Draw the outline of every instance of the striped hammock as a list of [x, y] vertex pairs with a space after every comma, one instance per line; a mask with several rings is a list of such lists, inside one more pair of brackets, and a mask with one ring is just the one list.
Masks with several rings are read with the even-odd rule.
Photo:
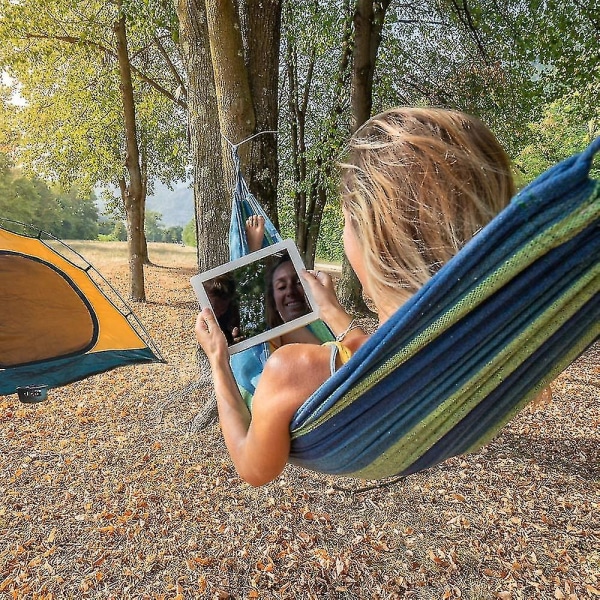
[[[291, 423], [292, 440], [290, 462], [318, 472], [372, 479], [411, 474], [433, 466], [450, 457], [477, 450], [495, 436], [501, 428], [600, 336], [600, 182], [588, 178], [593, 158], [600, 147], [600, 137], [583, 152], [556, 165], [515, 196], [511, 202], [358, 350], [351, 360], [322, 385], [297, 411]], [[244, 201], [234, 202], [232, 226]], [[241, 193], [250, 196], [239, 175]]]

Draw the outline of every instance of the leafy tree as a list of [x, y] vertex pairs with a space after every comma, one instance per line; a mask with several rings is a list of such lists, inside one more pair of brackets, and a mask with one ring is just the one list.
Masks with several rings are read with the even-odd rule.
[[39, 204], [38, 200], [39, 196], [33, 181], [20, 177], [10, 168], [11, 164], [8, 157], [0, 154], [0, 215], [13, 220], [28, 224], [33, 224], [36, 217], [36, 210]]
[[127, 230], [125, 225], [123, 221], [117, 221], [115, 224], [114, 230], [110, 238], [115, 241], [127, 241]]
[[[13, 151], [18, 138], [18, 134], [13, 125], [14, 115], [16, 108], [13, 95], [14, 91], [13, 87], [4, 81], [4, 75], [0, 75], [0, 114], [3, 118], [0, 119], [0, 160], [4, 160], [6, 155]], [[0, 170], [2, 167], [2, 163], [0, 163]]]
[[523, 177], [523, 183], [529, 183], [540, 174], [551, 166], [573, 154], [581, 151], [599, 134], [600, 122], [600, 107], [596, 107], [592, 111], [596, 116], [586, 121], [580, 114], [579, 98], [575, 94], [566, 99], [558, 100], [550, 104], [539, 121], [528, 124], [530, 143], [523, 147], [515, 159], [515, 164]]
[[[479, 116], [491, 127], [512, 156], [516, 156], [523, 146], [531, 144], [531, 130], [526, 124], [539, 121], [547, 105], [562, 98], [571, 97], [571, 106], [578, 105], [581, 117], [585, 123], [593, 116], [589, 113], [600, 103], [600, 55], [597, 50], [600, 25], [598, 0], [584, 3], [577, 0], [509, 0], [499, 3], [494, 0], [471, 0], [461, 3], [450, 0], [441, 0], [440, 5], [448, 16], [449, 25], [457, 33], [452, 39], [458, 40], [468, 53], [454, 53], [475, 58], [461, 68], [454, 68], [449, 79], [449, 98], [443, 104], [457, 107]], [[570, 115], [575, 118], [575, 110]]]
[[50, 5], [42, 0], [24, 0], [18, 3], [0, 0], [0, 64], [19, 81], [21, 93], [28, 103], [19, 111], [17, 125], [24, 135], [17, 148], [20, 163], [35, 173], [60, 182], [65, 186], [75, 183], [82, 189], [90, 189], [98, 183], [115, 186], [121, 191], [121, 199], [128, 217], [132, 297], [139, 300], [145, 297], [142, 263], [147, 256], [142, 226], [145, 198], [154, 179], [168, 182], [185, 176], [186, 153], [185, 140], [185, 85], [178, 71], [179, 59], [172, 35], [175, 25], [174, 11], [169, 4], [154, 0], [144, 3], [58, 0]]
[[145, 228], [147, 241], [156, 242], [177, 243], [182, 241], [182, 236], [183, 228], [179, 226], [165, 228], [162, 224], [162, 215], [155, 211], [146, 211], [145, 218]]
[[3, 217], [27, 224], [48, 232], [59, 238], [70, 239], [96, 239], [98, 234], [97, 220], [98, 216], [94, 197], [82, 195], [74, 188], [65, 193], [59, 188], [49, 186], [43, 181], [34, 177], [26, 177], [18, 170], [11, 167], [7, 155], [0, 154], [0, 213]]
[[164, 230], [163, 241], [167, 243], [181, 243], [182, 241], [183, 227], [179, 226], [173, 226]]
[[58, 230], [57, 236], [66, 239], [75, 239], [79, 240], [88, 239], [97, 239], [98, 235], [98, 213], [95, 194], [84, 195], [80, 194], [77, 188], [73, 187], [67, 192], [63, 192], [59, 189], [55, 189], [56, 199], [60, 212], [61, 225]]
[[332, 198], [337, 187], [332, 177], [335, 161], [348, 134], [349, 120], [348, 110], [350, 73], [352, 9], [349, 2], [344, 1], [332, 12], [324, 2], [307, 2], [285, 5], [282, 58], [285, 76], [283, 93], [287, 108], [280, 121], [280, 144], [282, 180], [281, 195], [287, 204], [281, 211], [285, 218], [283, 225], [295, 238], [308, 267], [314, 263], [321, 224], [327, 201]]
[[153, 211], [146, 211], [145, 216], [145, 225], [146, 239], [149, 241], [163, 241], [164, 231], [161, 221], [163, 216], [159, 212]]

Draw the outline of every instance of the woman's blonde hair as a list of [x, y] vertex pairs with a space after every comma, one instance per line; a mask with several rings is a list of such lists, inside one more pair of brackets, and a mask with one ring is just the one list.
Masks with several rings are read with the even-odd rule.
[[375, 116], [354, 134], [349, 143], [346, 160], [341, 164], [341, 186], [342, 206], [350, 218], [361, 247], [365, 269], [370, 274], [369, 292], [379, 307], [395, 309], [411, 296], [474, 235], [508, 203], [515, 191], [508, 157], [488, 128], [479, 120], [460, 112], [440, 109], [395, 108]]

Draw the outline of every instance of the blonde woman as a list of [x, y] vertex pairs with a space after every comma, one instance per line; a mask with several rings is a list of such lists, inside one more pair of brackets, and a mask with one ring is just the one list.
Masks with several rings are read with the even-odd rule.
[[[345, 253], [364, 289], [375, 305], [381, 325], [473, 236], [508, 203], [514, 192], [509, 161], [504, 151], [489, 130], [478, 120], [460, 112], [437, 109], [395, 108], [372, 118], [350, 139], [346, 160], [341, 166], [341, 195], [344, 220], [343, 240]], [[291, 449], [289, 426], [295, 412], [368, 338], [337, 301], [331, 279], [323, 273], [305, 272], [304, 276], [320, 307], [322, 317], [337, 337], [337, 342], [323, 344], [287, 344], [275, 351], [268, 360], [255, 392], [251, 415], [240, 395], [229, 366], [226, 340], [210, 310], [203, 310], [196, 320], [196, 336], [207, 355], [212, 369], [221, 426], [228, 450], [240, 476], [252, 485], [263, 485], [282, 473]]]

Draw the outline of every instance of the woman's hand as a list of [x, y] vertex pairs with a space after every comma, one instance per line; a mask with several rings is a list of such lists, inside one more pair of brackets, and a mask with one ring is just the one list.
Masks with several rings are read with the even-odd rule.
[[319, 308], [321, 317], [334, 333], [336, 335], [345, 330], [353, 319], [341, 305], [337, 298], [332, 278], [326, 273], [316, 270], [303, 270], [302, 275], [307, 283]]
[[206, 354], [210, 362], [211, 366], [217, 364], [224, 359], [228, 362], [228, 348], [225, 336], [219, 326], [212, 310], [208, 308], [204, 308], [199, 314], [196, 320], [195, 330], [196, 338]]
[[310, 288], [314, 298], [319, 307], [320, 311], [325, 315], [328, 311], [333, 310], [337, 311], [341, 307], [336, 295], [332, 278], [327, 273], [316, 270], [303, 270], [302, 276]]

